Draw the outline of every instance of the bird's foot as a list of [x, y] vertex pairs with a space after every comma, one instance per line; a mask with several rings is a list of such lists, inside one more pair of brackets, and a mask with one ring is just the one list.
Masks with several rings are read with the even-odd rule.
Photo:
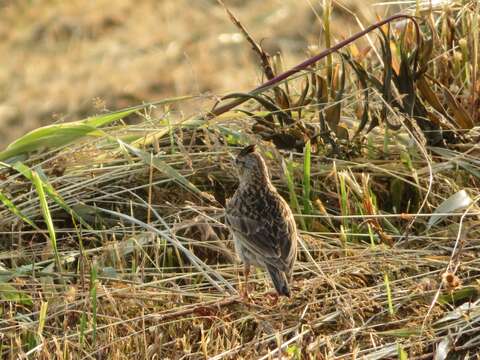
[[271, 293], [267, 293], [267, 302], [270, 306], [274, 306], [278, 304], [279, 298], [279, 294], [278, 296], [277, 292], [269, 292]]

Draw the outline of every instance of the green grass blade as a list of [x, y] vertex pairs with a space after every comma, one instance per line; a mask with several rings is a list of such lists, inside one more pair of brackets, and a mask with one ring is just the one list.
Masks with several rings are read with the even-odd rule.
[[[284, 160], [283, 165], [284, 173], [286, 177], [288, 189], [289, 189], [289, 193], [291, 206], [298, 214], [302, 214], [295, 189], [295, 186], [293, 176], [293, 162], [291, 161]], [[301, 226], [303, 230], [307, 230], [305, 219], [301, 215], [299, 219]]]
[[13, 157], [38, 150], [58, 148], [72, 142], [77, 139], [88, 135], [91, 136], [101, 136], [105, 133], [89, 125], [74, 123], [70, 123], [66, 124], [58, 124], [46, 126], [32, 131], [9, 145], [6, 150], [0, 153], [0, 160], [6, 160]]
[[394, 315], [394, 310], [392, 296], [390, 284], [388, 274], [386, 273], [384, 273], [384, 283], [386, 288], [388, 305], [388, 310], [390, 315]]
[[9, 210], [15, 215], [34, 228], [38, 230], [39, 230], [35, 223], [22, 213], [8, 197], [0, 191], [0, 200], [6, 207]]
[[40, 308], [38, 324], [37, 331], [37, 335], [39, 338], [40, 339], [42, 338], [43, 330], [45, 326], [46, 318], [48, 307], [48, 302], [42, 300]]
[[[309, 215], [312, 213], [311, 194], [311, 144], [309, 140], [305, 145], [304, 152], [303, 177], [303, 212], [305, 215]], [[311, 219], [307, 219], [306, 222], [309, 227]]]
[[32, 171], [32, 181], [35, 187], [39, 200], [43, 216], [48, 229], [51, 246], [53, 250], [55, 257], [56, 266], [58, 271], [62, 272], [60, 257], [58, 251], [56, 238], [56, 234], [52, 219], [45, 194], [43, 182], [35, 171]]
[[341, 212], [342, 216], [346, 216], [342, 220], [343, 226], [347, 232], [349, 232], [350, 226], [350, 219], [349, 221], [348, 217], [350, 214], [349, 208], [348, 193], [347, 187], [344, 174], [340, 173], [338, 177], [339, 182], [340, 198], [340, 204]]
[[402, 347], [398, 342], [397, 344], [397, 349], [398, 359], [401, 360], [408, 360], [408, 355], [405, 350], [404, 351]]
[[80, 319], [80, 323], [79, 328], [80, 326], [79, 345], [83, 347], [85, 337], [85, 333], [87, 326], [87, 321], [86, 319], [87, 317], [85, 312], [82, 312]]
[[6, 150], [0, 152], [0, 161], [7, 159], [36, 150], [58, 148], [85, 136], [108, 136], [102, 131], [97, 128], [121, 119], [139, 110], [141, 110], [153, 105], [159, 105], [171, 103], [193, 98], [192, 96], [182, 96], [184, 97], [171, 98], [156, 102], [141, 105], [105, 114], [95, 116], [82, 120], [61, 124], [55, 124], [46, 126], [33, 130], [15, 141], [8, 146]]
[[92, 335], [92, 342], [94, 345], [96, 341], [97, 331], [97, 266], [95, 262], [92, 265], [90, 276], [90, 300], [92, 307], [92, 324], [93, 328]]
[[[78, 212], [77, 212], [69, 206], [46, 179], [42, 179], [42, 182], [45, 192], [53, 201], [74, 218], [78, 220], [82, 225], [89, 229], [92, 227], [86, 223]], [[20, 162], [16, 162], [12, 167], [33, 183], [33, 171], [27, 166]]]
[[28, 293], [23, 291], [18, 290], [12, 285], [8, 283], [4, 282], [0, 282], [0, 300], [3, 302], [12, 302], [32, 307], [33, 303], [32, 299]]

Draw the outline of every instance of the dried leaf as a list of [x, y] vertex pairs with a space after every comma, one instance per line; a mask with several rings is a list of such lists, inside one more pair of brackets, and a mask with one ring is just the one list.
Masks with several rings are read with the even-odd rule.
[[433, 90], [431, 88], [427, 82], [424, 76], [422, 76], [417, 80], [416, 84], [423, 98], [424, 99], [436, 110], [440, 113], [444, 114], [446, 113], [440, 101]]
[[268, 110], [276, 115], [281, 125], [284, 126], [286, 122], [288, 124], [294, 123], [290, 115], [277, 106], [274, 102], [266, 98], [266, 96], [262, 96], [245, 93], [232, 93], [223, 97], [222, 100], [230, 99], [235, 98], [247, 99], [251, 99], [255, 100]]
[[441, 221], [450, 215], [439, 215], [442, 214], [447, 214], [452, 213], [458, 210], [466, 207], [470, 205], [473, 201], [470, 197], [465, 190], [461, 190], [454, 194], [447, 199], [438, 206], [430, 218], [427, 224], [427, 231], [434, 225]]
[[310, 83], [308, 77], [306, 78], [306, 82], [301, 94], [298, 100], [292, 104], [292, 106], [294, 109], [296, 108], [298, 112], [298, 118], [301, 118], [302, 107], [306, 105], [307, 105], [307, 103], [306, 98], [310, 87]]
[[353, 137], [355, 138], [365, 127], [370, 117], [369, 114], [369, 88], [367, 84], [367, 79], [368, 81], [369, 76], [367, 72], [361, 64], [354, 60], [347, 54], [342, 54], [343, 58], [349, 63], [355, 72], [359, 80], [364, 95], [363, 106], [361, 114], [358, 116], [361, 120], [360, 119], [360, 124], [355, 133]]
[[470, 116], [465, 110], [464, 108], [460, 106], [451, 92], [446, 88], [444, 88], [444, 94], [448, 107], [453, 113], [455, 119], [462, 129], [471, 129], [474, 125], [473, 121]]
[[477, 309], [480, 304], [480, 300], [478, 300], [473, 303], [469, 302], [466, 302], [456, 308], [440, 319], [435, 322], [435, 325], [437, 325], [466, 317], [469, 314], [476, 309]]
[[448, 354], [452, 348], [453, 344], [452, 340], [450, 336], [445, 336], [440, 342], [437, 346], [434, 357], [434, 360], [444, 360], [446, 359]]

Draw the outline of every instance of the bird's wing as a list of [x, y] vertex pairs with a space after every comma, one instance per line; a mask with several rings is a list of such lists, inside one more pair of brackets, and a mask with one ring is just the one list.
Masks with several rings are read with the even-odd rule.
[[270, 216], [257, 220], [251, 218], [234, 209], [227, 210], [227, 220], [235, 235], [240, 238], [242, 243], [249, 251], [280, 270], [285, 271], [288, 267], [285, 259], [290, 252], [293, 234], [295, 231], [295, 226], [293, 218], [288, 214], [281, 214], [280, 211], [273, 211], [269, 213]]

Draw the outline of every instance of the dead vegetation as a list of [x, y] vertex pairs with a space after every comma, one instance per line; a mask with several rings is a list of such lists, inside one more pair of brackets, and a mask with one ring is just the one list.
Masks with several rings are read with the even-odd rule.
[[[210, 1], [166, 0], [147, 0], [140, 3], [129, 0], [117, 0], [114, 7], [108, 0], [100, 0], [87, 4], [80, 0], [53, 3], [48, 0], [41, 0], [32, 2], [0, 1], [0, 51], [3, 55], [0, 61], [0, 148], [38, 126], [80, 119], [103, 109], [118, 109], [145, 101], [167, 97], [211, 92], [218, 94], [235, 89], [246, 91], [259, 81], [256, 61], [249, 51], [245, 41], [228, 20], [222, 8]], [[307, 44], [318, 44], [319, 25], [308, 2], [292, 1], [241, 1], [230, 2], [236, 12], [263, 43], [281, 49], [292, 64], [303, 60]], [[343, 13], [340, 8], [336, 16], [340, 20], [346, 18], [333, 27], [334, 33], [344, 38], [357, 29], [352, 21], [352, 16]], [[364, 21], [371, 18], [370, 9], [356, 6], [356, 1], [348, 0], [344, 3]], [[198, 104], [185, 108], [189, 112], [198, 111]], [[289, 27], [282, 26], [288, 20]]]
[[[93, 117], [83, 121], [37, 129], [1, 152], [0, 267], [1, 330], [0, 349], [3, 358], [180, 358], [342, 358], [446, 358], [448, 353], [474, 359], [480, 346], [479, 188], [478, 23], [480, 8], [474, 0], [433, 8], [412, 8], [420, 18], [385, 26], [370, 35], [373, 47], [352, 45], [318, 63], [311, 64], [284, 81], [246, 93], [229, 93], [212, 111], [188, 117], [178, 110], [179, 103], [197, 99], [172, 99]], [[224, 203], [237, 186], [230, 157], [240, 145], [256, 142], [267, 160], [276, 186], [290, 202], [302, 233], [301, 249], [294, 273], [293, 297], [273, 304], [266, 295], [270, 290], [264, 272], [255, 273], [254, 303], [244, 303], [238, 298], [239, 266], [234, 263], [231, 239], [224, 225]], [[282, 72], [281, 59], [262, 53], [265, 77], [275, 80]], [[238, 103], [234, 109], [223, 105], [230, 100]], [[329, 25], [328, 8], [323, 19]]]

